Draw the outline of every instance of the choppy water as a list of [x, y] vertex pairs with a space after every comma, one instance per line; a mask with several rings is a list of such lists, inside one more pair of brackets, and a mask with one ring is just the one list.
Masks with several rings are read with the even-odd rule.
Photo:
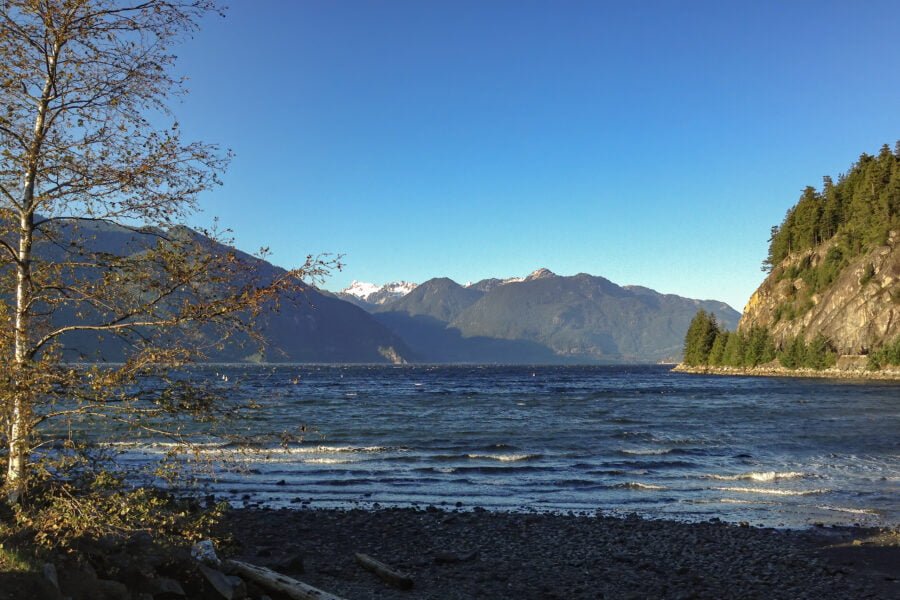
[[[226, 373], [232, 392], [260, 402], [264, 407], [240, 426], [247, 433], [292, 430], [305, 423], [311, 430], [301, 444], [286, 448], [272, 447], [259, 454], [239, 454], [239, 448], [210, 446], [208, 451], [227, 453], [245, 468], [220, 470], [216, 478], [205, 481], [207, 489], [235, 502], [260, 502], [274, 506], [327, 506], [440, 504], [501, 509], [600, 510], [688, 520], [717, 518], [775, 526], [799, 527], [814, 523], [900, 525], [900, 384], [777, 378], [710, 377], [670, 373], [666, 367], [304, 366], [205, 368], [195, 376], [221, 379]], [[133, 461], [166, 449], [149, 443], [128, 453]]]

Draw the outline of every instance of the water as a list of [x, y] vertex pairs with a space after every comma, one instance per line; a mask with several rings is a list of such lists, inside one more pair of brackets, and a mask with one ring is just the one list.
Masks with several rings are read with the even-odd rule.
[[[773, 378], [711, 377], [670, 373], [666, 367], [303, 366], [209, 368], [193, 376], [218, 379], [234, 393], [261, 403], [263, 408], [237, 426], [245, 434], [308, 428], [302, 443], [283, 448], [276, 445], [246, 455], [233, 445], [209, 444], [207, 452], [231, 457], [236, 462], [203, 481], [204, 489], [238, 504], [329, 507], [429, 504], [511, 510], [567, 510], [636, 513], [652, 518], [741, 521], [777, 527], [802, 527], [813, 523], [897, 526], [900, 520], [900, 383]], [[128, 459], [140, 461], [167, 448], [149, 442], [130, 449]]]

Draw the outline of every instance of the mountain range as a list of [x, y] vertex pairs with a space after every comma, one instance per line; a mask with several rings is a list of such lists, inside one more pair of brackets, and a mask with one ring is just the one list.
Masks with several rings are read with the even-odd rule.
[[560, 363], [565, 362], [651, 362], [677, 360], [687, 327], [694, 314], [701, 308], [715, 315], [726, 326], [736, 325], [740, 315], [724, 302], [702, 301], [664, 294], [639, 286], [619, 286], [604, 278], [585, 274], [559, 276], [546, 269], [539, 269], [524, 278], [488, 279], [464, 286], [446, 278], [435, 278], [418, 285], [406, 295], [368, 307], [374, 317], [401, 338], [413, 352], [415, 359], [428, 362]]
[[[601, 277], [586, 274], [564, 277], [540, 268], [526, 277], [496, 278], [461, 285], [447, 278], [435, 278], [420, 284], [401, 282], [380, 286], [358, 282], [336, 294], [307, 285], [299, 298], [282, 298], [280, 310], [263, 312], [257, 323], [267, 345], [262, 352], [237, 340], [213, 351], [208, 359], [225, 362], [384, 362], [543, 363], [652, 362], [677, 360], [689, 321], [700, 307], [717, 316], [725, 326], [736, 326], [739, 314], [722, 302], [693, 300], [634, 286], [621, 287]], [[100, 222], [81, 225], [80, 235], [105, 252], [127, 256], [142, 251], [153, 242], [153, 234]], [[62, 340], [64, 356], [69, 360], [121, 360], [128, 352], [126, 344], [81, 332]], [[270, 280], [285, 270], [264, 260], [240, 253], [242, 259], [250, 263], [259, 281]], [[177, 234], [203, 237], [201, 233], [182, 227]], [[46, 258], [51, 260], [56, 245], [45, 246]], [[207, 238], [212, 252], [225, 250]], [[202, 339], [203, 331], [191, 334]]]
[[351, 285], [336, 294], [341, 299], [364, 308], [371, 308], [401, 297], [411, 292], [417, 284], [403, 281], [390, 283], [380, 286], [373, 284], [354, 280]]

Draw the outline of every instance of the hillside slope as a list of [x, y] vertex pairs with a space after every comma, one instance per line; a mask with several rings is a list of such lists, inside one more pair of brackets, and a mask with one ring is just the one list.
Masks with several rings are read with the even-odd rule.
[[751, 297], [746, 306], [739, 326], [744, 332], [755, 326], [767, 327], [779, 347], [792, 338], [800, 336], [809, 341], [822, 334], [838, 354], [865, 354], [900, 336], [900, 231], [891, 231], [885, 245], [879, 245], [849, 261], [829, 285], [807, 294], [812, 284], [802, 274], [822, 269], [828, 264], [829, 253], [834, 256], [837, 240], [832, 240], [815, 248], [794, 254], [786, 258], [775, 268]]
[[373, 308], [373, 312], [400, 312], [413, 316], [427, 316], [443, 322], [450, 322], [483, 296], [483, 292], [477, 289], [464, 287], [449, 278], [433, 278], [421, 284], [404, 296]]
[[567, 277], [549, 275], [496, 287], [450, 323], [465, 335], [530, 341], [543, 345], [559, 356], [589, 361], [612, 362], [650, 362], [673, 359], [679, 355], [687, 326], [699, 307], [715, 313], [724, 323], [736, 324], [739, 314], [724, 303], [713, 301], [703, 301], [662, 294], [644, 287], [621, 287], [602, 277], [583, 274]]
[[[279, 310], [267, 309], [258, 317], [257, 326], [266, 343], [262, 349], [243, 336], [236, 336], [221, 347], [208, 331], [202, 329], [189, 332], [193, 345], [207, 349], [207, 359], [219, 362], [398, 362], [408, 359], [411, 353], [403, 341], [360, 308], [310, 286], [304, 286], [303, 292], [293, 297], [282, 295]], [[144, 251], [155, 242], [157, 233], [148, 230], [144, 233], [105, 222], [84, 222], [75, 227], [63, 225], [54, 243], [37, 243], [36, 252], [40, 259], [50, 262], [66, 260], [67, 237], [76, 236], [95, 251], [101, 250], [115, 256], [131, 256]], [[89, 332], [76, 332], [61, 337], [63, 358], [70, 361], [122, 361], [129, 353], [129, 345], [115, 336], [102, 336]], [[264, 283], [284, 273], [284, 269], [238, 251], [239, 258], [252, 267], [247, 276]], [[58, 323], [89, 322], [94, 315], [87, 308], [73, 308], [58, 311], [54, 316]], [[169, 230], [168, 235], [192, 236], [209, 245], [209, 252], [226, 252], [225, 247], [186, 227]]]
[[808, 341], [821, 336], [837, 354], [867, 354], [897, 340], [900, 335], [900, 146], [898, 142], [893, 152], [885, 144], [877, 155], [863, 154], [837, 182], [825, 176], [821, 191], [807, 187], [796, 204], [788, 210], [783, 222], [773, 229], [765, 266], [771, 271], [747, 304], [739, 328], [745, 333], [754, 327], [765, 327], [779, 349], [793, 337]]
[[788, 374], [801, 370], [816, 374], [867, 376], [892, 378], [900, 374], [900, 189], [900, 141], [893, 151], [885, 144], [876, 157], [864, 153], [837, 182], [825, 176], [821, 192], [809, 185], [795, 205], [789, 208], [782, 223], [772, 228], [768, 252], [762, 266], [769, 274], [748, 301], [736, 332], [729, 332], [702, 311], [695, 316], [684, 339], [684, 369], [749, 370], [763, 374]]
[[685, 330], [694, 314], [700, 307], [714, 314], [727, 326], [736, 327], [739, 314], [724, 303], [713, 301], [702, 301], [662, 294], [648, 288], [636, 286], [621, 287], [604, 278], [583, 274], [567, 277], [559, 276], [546, 269], [538, 269], [525, 278], [493, 279], [464, 287], [447, 278], [433, 279], [422, 284], [405, 296], [372, 309], [376, 319], [404, 340], [419, 360], [433, 362], [543, 363], [652, 362], [678, 359]]

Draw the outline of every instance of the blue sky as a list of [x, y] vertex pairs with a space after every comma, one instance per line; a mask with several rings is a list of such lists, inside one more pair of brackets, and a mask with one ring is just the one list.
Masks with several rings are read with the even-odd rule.
[[233, 0], [225, 18], [207, 18], [198, 34], [178, 48], [178, 72], [188, 75], [190, 94], [174, 106], [187, 137], [220, 143], [236, 152], [222, 187], [204, 195], [194, 224], [208, 224], [214, 215], [233, 230], [237, 245], [246, 251], [269, 246], [273, 263], [296, 267], [310, 252], [344, 253], [346, 268], [325, 283], [327, 289], [340, 289], [354, 279], [378, 283], [448, 276], [462, 283], [487, 277], [523, 275], [542, 266], [564, 275], [586, 272], [683, 296], [721, 299], [740, 310], [761, 279], [768, 234], [807, 185], [820, 185], [822, 176], [843, 173], [859, 155], [900, 139], [900, 3], [892, 0], [862, 2], [601, 2], [455, 1], [365, 2]]

